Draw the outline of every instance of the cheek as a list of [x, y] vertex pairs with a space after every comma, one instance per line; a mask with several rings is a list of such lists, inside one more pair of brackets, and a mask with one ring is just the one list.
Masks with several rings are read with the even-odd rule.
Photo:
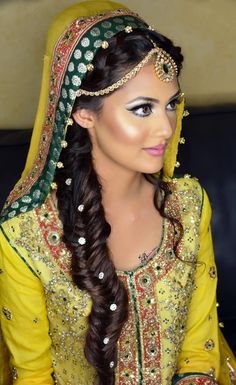
[[142, 142], [145, 138], [145, 133], [140, 123], [136, 121], [134, 122], [130, 117], [125, 114], [114, 114], [106, 120], [103, 129], [109, 137], [117, 142], [125, 144], [131, 144], [138, 143]]

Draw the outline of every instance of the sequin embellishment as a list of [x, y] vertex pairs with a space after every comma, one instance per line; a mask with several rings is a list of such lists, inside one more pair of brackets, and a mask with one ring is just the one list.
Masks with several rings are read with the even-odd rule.
[[217, 275], [215, 266], [211, 266], [209, 270], [209, 274], [212, 279], [215, 279]]
[[207, 340], [204, 346], [205, 350], [210, 351], [214, 349], [215, 345], [214, 341], [212, 339], [208, 339], [210, 340]]
[[4, 307], [2, 309], [3, 316], [4, 315], [7, 320], [12, 320], [12, 314], [10, 310], [8, 308]]

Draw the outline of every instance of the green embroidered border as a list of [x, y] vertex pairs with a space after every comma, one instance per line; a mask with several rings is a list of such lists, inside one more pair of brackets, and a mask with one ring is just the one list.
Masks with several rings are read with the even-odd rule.
[[[67, 124], [67, 120], [70, 116], [76, 97], [76, 93], [79, 89], [82, 81], [87, 71], [87, 65], [92, 62], [95, 55], [104, 40], [108, 40], [130, 25], [133, 29], [140, 28], [148, 28], [147, 24], [129, 11], [122, 10], [118, 10], [104, 15], [101, 21], [93, 24], [81, 37], [76, 45], [75, 31], [76, 31], [81, 22], [82, 29], [85, 21], [83, 18], [73, 22], [60, 39], [56, 47], [53, 61], [58, 60], [65, 60], [65, 47], [69, 44], [73, 46], [69, 54], [67, 65], [67, 71], [63, 75], [62, 83], [60, 86], [60, 92], [55, 111], [55, 117], [53, 112], [48, 112], [45, 121], [45, 125], [49, 127], [53, 124], [53, 132], [50, 146], [42, 173], [26, 194], [16, 200], [9, 206], [4, 208], [0, 218], [0, 224], [8, 219], [38, 207], [44, 202], [50, 190], [53, 180], [59, 157], [62, 149], [61, 142], [65, 136], [65, 128]], [[55, 85], [60, 79], [57, 75], [51, 72], [51, 85], [49, 91], [56, 89]], [[43, 161], [43, 155], [39, 153], [39, 160]], [[30, 176], [34, 178], [35, 172], [33, 169]], [[42, 140], [47, 141], [46, 135]]]

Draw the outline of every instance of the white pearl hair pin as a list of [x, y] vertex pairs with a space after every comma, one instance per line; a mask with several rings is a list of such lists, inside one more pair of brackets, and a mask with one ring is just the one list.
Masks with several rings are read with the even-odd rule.
[[117, 305], [114, 303], [110, 305], [110, 309], [111, 311], [115, 311], [117, 309]]
[[86, 243], [86, 239], [84, 237], [80, 237], [78, 240], [78, 242], [80, 245], [84, 245]]
[[101, 281], [104, 277], [104, 272], [100, 272], [98, 275], [98, 277]]
[[109, 340], [108, 336], [107, 338], [106, 336], [103, 340], [103, 342], [105, 345], [108, 344]]
[[70, 186], [72, 182], [72, 179], [71, 178], [67, 178], [65, 182], [66, 184], [66, 185]]
[[78, 206], [78, 211], [81, 212], [84, 210], [84, 205], [82, 204]]

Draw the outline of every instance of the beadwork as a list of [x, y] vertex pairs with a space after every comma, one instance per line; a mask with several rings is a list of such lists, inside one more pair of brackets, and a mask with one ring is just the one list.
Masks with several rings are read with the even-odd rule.
[[61, 146], [62, 148], [66, 148], [68, 145], [67, 141], [63, 140], [61, 142]]

